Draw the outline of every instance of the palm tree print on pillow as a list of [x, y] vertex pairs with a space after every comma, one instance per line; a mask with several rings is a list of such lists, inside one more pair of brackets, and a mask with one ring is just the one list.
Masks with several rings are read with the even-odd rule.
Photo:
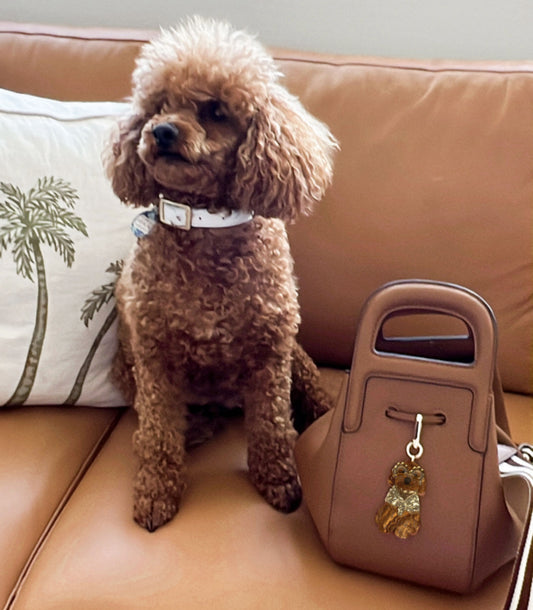
[[[116, 281], [120, 275], [123, 265], [123, 261], [119, 260], [110, 264], [106, 271], [108, 273], [113, 273], [115, 277], [112, 281], [93, 290], [85, 302], [81, 309], [81, 319], [87, 328], [95, 314], [114, 297], [114, 292]], [[92, 344], [74, 382], [72, 389], [64, 404], [74, 405], [77, 402], [81, 394], [85, 380], [96, 352], [105, 335], [112, 325], [117, 316], [117, 311], [116, 306], [113, 306], [103, 323]]]
[[19, 405], [25, 403], [31, 393], [37, 372], [45, 337], [48, 312], [48, 293], [45, 266], [41, 246], [45, 245], [54, 249], [63, 259], [68, 268], [72, 267], [75, 256], [74, 243], [67, 231], [74, 230], [88, 237], [87, 228], [83, 220], [72, 211], [79, 197], [75, 189], [66, 181], [52, 177], [38, 178], [37, 184], [26, 193], [12, 184], [0, 182], [0, 191], [5, 197], [0, 206], [0, 220], [5, 222], [0, 227], [0, 255], [10, 247], [16, 266], [16, 273], [35, 283], [34, 274], [37, 279], [37, 301], [35, 323], [25, 363], [18, 385], [6, 405]]

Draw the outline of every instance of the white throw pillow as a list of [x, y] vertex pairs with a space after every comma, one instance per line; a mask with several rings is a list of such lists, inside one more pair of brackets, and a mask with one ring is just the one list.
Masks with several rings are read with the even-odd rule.
[[129, 226], [136, 212], [125, 207], [113, 194], [102, 165], [102, 152], [117, 115], [126, 111], [126, 104], [105, 102], [62, 102], [0, 90], [0, 404], [77, 404], [91, 406], [115, 406], [124, 404], [124, 400], [108, 378], [110, 363], [116, 348], [116, 317], [112, 292], [121, 259], [126, 256], [134, 240]]

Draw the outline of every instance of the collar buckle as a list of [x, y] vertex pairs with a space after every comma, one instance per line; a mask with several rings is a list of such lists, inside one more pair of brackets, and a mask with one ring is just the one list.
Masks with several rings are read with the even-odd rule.
[[187, 231], [191, 229], [192, 223], [192, 209], [187, 205], [169, 200], [160, 195], [159, 202], [159, 217], [161, 222], [169, 226], [175, 227]]

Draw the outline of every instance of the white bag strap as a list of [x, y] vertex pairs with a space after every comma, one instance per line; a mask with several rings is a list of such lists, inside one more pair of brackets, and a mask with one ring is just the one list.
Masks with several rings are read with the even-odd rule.
[[524, 444], [516, 448], [505, 445], [498, 445], [500, 475], [503, 481], [506, 499], [509, 505], [521, 519], [524, 525], [513, 570], [510, 586], [504, 610], [533, 610], [533, 463], [533, 446]]

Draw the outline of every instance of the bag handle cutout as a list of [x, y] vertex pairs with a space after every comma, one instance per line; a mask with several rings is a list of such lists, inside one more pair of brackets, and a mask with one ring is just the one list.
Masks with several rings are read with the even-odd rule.
[[461, 364], [473, 364], [476, 358], [474, 337], [471, 329], [465, 321], [454, 316], [440, 313], [433, 313], [418, 309], [404, 312], [395, 312], [384, 319], [378, 331], [374, 347], [375, 351], [381, 354], [401, 355], [426, 360], [433, 360]]
[[[441, 282], [421, 280], [401, 280], [384, 285], [370, 296], [362, 311], [357, 332], [348, 390], [344, 407], [343, 430], [349, 433], [357, 432], [361, 424], [365, 389], [367, 380], [386, 371], [397, 378], [428, 379], [435, 384], [441, 383], [448, 384], [453, 378], [453, 385], [471, 390], [474, 400], [469, 439], [471, 447], [477, 451], [483, 452], [486, 448], [492, 386], [496, 353], [497, 334], [495, 317], [489, 305], [475, 292], [457, 285]], [[439, 342], [434, 338], [417, 337], [405, 341], [392, 338], [381, 330], [385, 321], [404, 314], [439, 314], [456, 318], [468, 329], [465, 334], [447, 336]], [[453, 356], [426, 357], [436, 343], [451, 349], [457, 353]], [[405, 355], [407, 346], [415, 355]]]

